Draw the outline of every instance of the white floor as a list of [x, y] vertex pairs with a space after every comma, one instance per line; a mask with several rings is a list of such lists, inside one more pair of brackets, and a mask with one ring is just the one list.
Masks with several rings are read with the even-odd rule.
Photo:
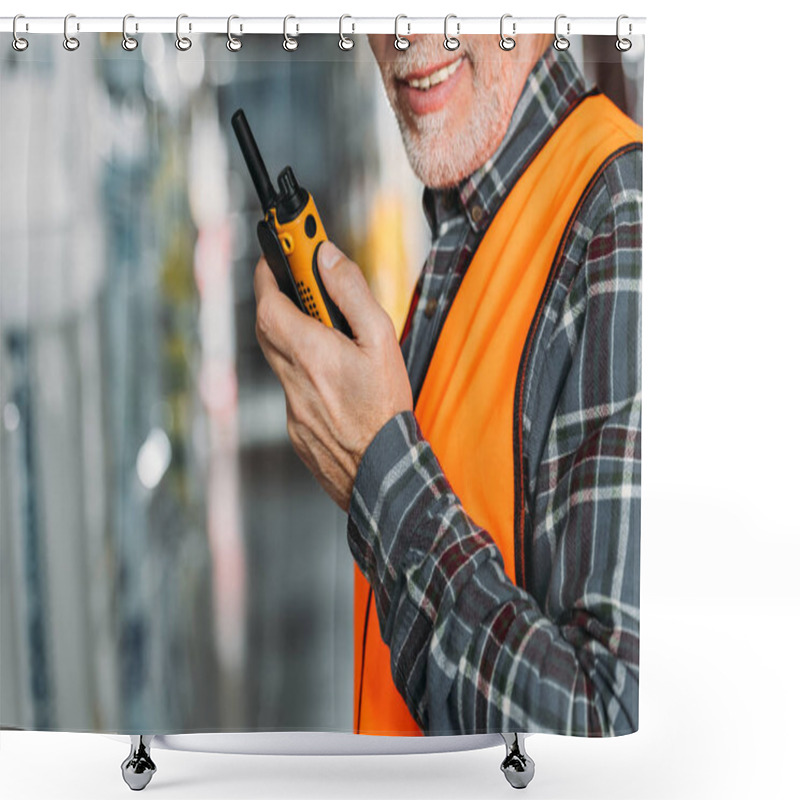
[[[781, 642], [793, 640], [800, 615], [800, 601], [786, 597], [780, 602], [761, 601], [742, 608], [730, 603], [662, 607], [644, 606], [640, 732], [617, 740], [587, 740], [537, 735], [527, 740], [536, 764], [536, 776], [525, 794], [538, 798], [644, 799], [649, 798], [797, 798], [800, 792], [795, 761], [799, 740], [800, 696], [796, 689], [796, 660]], [[504, 752], [500, 746], [488, 750], [443, 754], [400, 756], [264, 756], [205, 754], [153, 749], [158, 770], [144, 796], [176, 798], [357, 798], [508, 798], [511, 790], [498, 768]], [[96, 734], [0, 732], [0, 784], [2, 796], [11, 800], [127, 797], [129, 790], [122, 780], [119, 766], [129, 751], [126, 744]]]

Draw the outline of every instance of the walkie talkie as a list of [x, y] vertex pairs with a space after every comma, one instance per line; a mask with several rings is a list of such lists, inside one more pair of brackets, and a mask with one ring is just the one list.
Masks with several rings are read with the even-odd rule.
[[292, 299], [299, 309], [352, 338], [352, 332], [346, 319], [330, 297], [320, 277], [318, 263], [318, 249], [327, 237], [314, 201], [309, 192], [300, 186], [291, 167], [287, 166], [277, 175], [278, 191], [274, 188], [243, 110], [239, 109], [233, 114], [231, 122], [260, 201], [265, 217], [257, 224], [257, 235], [262, 252], [282, 292]]

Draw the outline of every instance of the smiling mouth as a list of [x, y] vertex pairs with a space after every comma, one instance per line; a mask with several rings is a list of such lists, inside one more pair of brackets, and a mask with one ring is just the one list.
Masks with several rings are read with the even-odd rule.
[[416, 90], [426, 91], [447, 81], [458, 69], [464, 60], [464, 55], [447, 65], [446, 65], [427, 75], [402, 79], [401, 82]]

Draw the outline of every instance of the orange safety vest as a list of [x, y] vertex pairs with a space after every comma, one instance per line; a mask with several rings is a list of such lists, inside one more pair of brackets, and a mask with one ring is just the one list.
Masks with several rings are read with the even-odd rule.
[[[516, 384], [527, 339], [536, 327], [565, 244], [565, 233], [606, 163], [640, 143], [642, 130], [602, 94], [593, 94], [580, 101], [548, 139], [511, 190], [480, 242], [445, 320], [415, 407], [416, 417], [451, 486], [472, 520], [491, 534], [500, 549], [508, 577], [519, 585], [525, 572], [521, 535], [524, 513], [524, 491], [514, 483], [521, 478], [522, 445], [514, 446], [514, 418], [522, 416], [521, 397], [515, 402]], [[392, 680], [389, 648], [382, 640], [370, 584], [355, 565], [354, 628], [354, 732], [364, 734], [395, 735], [423, 735]]]

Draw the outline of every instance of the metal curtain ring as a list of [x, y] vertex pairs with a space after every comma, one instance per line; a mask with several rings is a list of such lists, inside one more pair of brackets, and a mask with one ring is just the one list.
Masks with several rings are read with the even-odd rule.
[[[345, 19], [353, 19], [349, 14], [345, 14], [340, 17], [339, 24], [339, 34], [340, 38], [339, 43], [340, 50], [347, 51], [353, 48], [354, 44], [354, 40], [344, 35], [343, 30], [343, 23]], [[351, 33], [354, 33], [355, 27], [353, 22], [351, 29]]]
[[[289, 36], [287, 29], [288, 20], [294, 20], [297, 18], [291, 15], [287, 15], [284, 19], [283, 30], [284, 37], [283, 46], [286, 51], [294, 51], [298, 46], [298, 42], [296, 38]], [[299, 24], [296, 27], [296, 32], [299, 33]]]
[[[395, 19], [395, 39], [394, 46], [399, 51], [405, 51], [411, 44], [410, 40], [404, 37], [399, 34], [399, 21], [402, 19], [407, 19], [408, 16], [400, 14]], [[408, 30], [407, 33], [410, 33], [410, 24], [407, 23]]]
[[138, 46], [138, 40], [128, 35], [127, 30], [127, 20], [135, 17], [131, 14], [127, 14], [123, 17], [122, 26], [122, 36], [121, 47], [128, 52], [135, 50]]
[[12, 29], [13, 37], [12, 46], [18, 53], [26, 50], [29, 45], [28, 40], [19, 36], [17, 32], [17, 20], [25, 18], [24, 15], [18, 14], [13, 18]]
[[[445, 48], [450, 51], [455, 51], [460, 45], [460, 41], [455, 37], [450, 37], [448, 33], [448, 24], [450, 19], [458, 17], [454, 14], [449, 14], [445, 17], [444, 24], [444, 40], [443, 44]], [[456, 35], [458, 35], [460, 31], [460, 24], [457, 20], [456, 25]]]
[[[238, 52], [242, 47], [242, 41], [231, 33], [231, 24], [234, 19], [239, 19], [238, 15], [232, 15], [228, 17], [227, 26], [227, 38], [226, 47], [231, 52]], [[240, 33], [242, 28], [240, 24]]]
[[[176, 39], [175, 44], [176, 48], [182, 51], [186, 51], [190, 49], [192, 45], [192, 42], [190, 38], [181, 35], [180, 30], [180, 25], [181, 19], [187, 18], [188, 14], [179, 14], [176, 19]], [[191, 23], [188, 28], [191, 32]]]
[[[629, 18], [625, 15], [620, 15], [617, 19], [616, 30], [617, 40], [615, 45], [619, 52], [625, 52], [631, 49], [632, 43], [630, 39], [621, 37], [621, 21]], [[631, 35], [632, 31], [632, 26], [630, 22], [628, 22], [628, 35]]]
[[[79, 40], [75, 37], [70, 36], [68, 32], [68, 25], [69, 19], [77, 17], [75, 14], [67, 14], [64, 19], [64, 37], [63, 46], [67, 51], [76, 51], [80, 45]], [[77, 25], [77, 30], [79, 30], [79, 25]]]
[[[500, 39], [499, 44], [500, 48], [506, 51], [512, 50], [515, 46], [516, 42], [513, 38], [504, 34], [504, 23], [506, 19], [512, 18], [512, 14], [504, 14], [500, 20]], [[512, 34], [516, 35], [516, 23], [512, 21]]]
[[[558, 31], [558, 24], [560, 19], [567, 19], [566, 15], [560, 14], [555, 17], [554, 30], [555, 39], [553, 45], [556, 50], [562, 51], [568, 49], [570, 45], [569, 40], [565, 37], [561, 36]], [[570, 34], [570, 23], [567, 21], [567, 34]]]

